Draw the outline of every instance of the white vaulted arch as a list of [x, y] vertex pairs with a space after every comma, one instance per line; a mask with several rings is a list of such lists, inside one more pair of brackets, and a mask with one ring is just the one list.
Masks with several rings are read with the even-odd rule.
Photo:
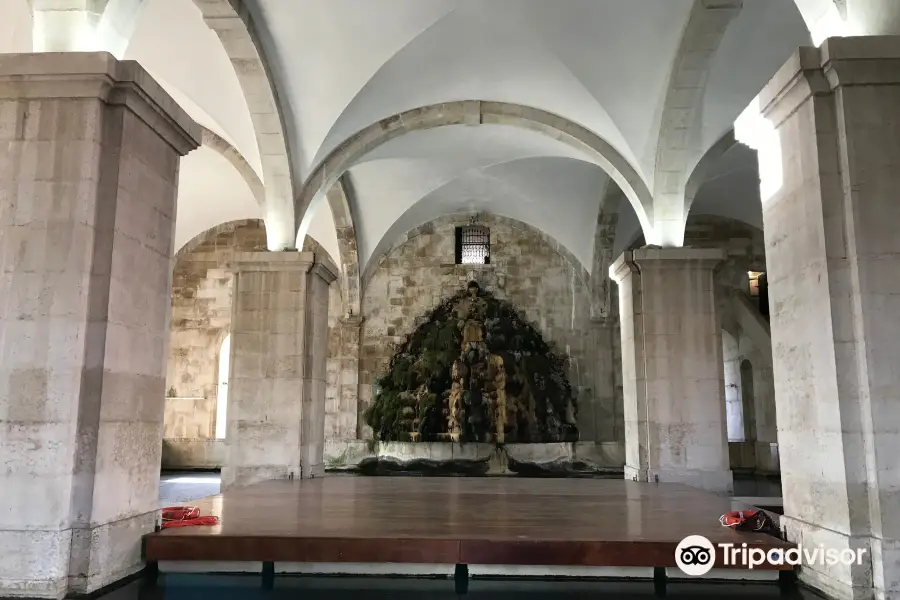
[[145, 0], [102, 0], [67, 2], [55, 0], [30, 0], [33, 18], [33, 36], [32, 41], [35, 52], [86, 52], [105, 51], [121, 59], [124, 54], [145, 5]]
[[315, 169], [304, 184], [296, 200], [295, 213], [298, 219], [298, 240], [306, 235], [316, 206], [324, 200], [326, 193], [342, 175], [369, 153], [390, 141], [409, 133], [459, 125], [505, 125], [535, 131], [564, 143], [582, 152], [593, 162], [607, 172], [630, 200], [648, 237], [652, 238], [652, 197], [645, 183], [634, 167], [604, 139], [576, 123], [562, 117], [535, 108], [503, 102], [468, 100], [425, 106], [400, 113], [372, 124], [336, 147]]
[[258, 145], [266, 196], [265, 213], [269, 249], [274, 251], [294, 247], [293, 183], [289, 153], [283, 126], [282, 116], [275, 89], [270, 77], [267, 63], [256, 37], [253, 21], [242, 0], [194, 0], [208, 26], [218, 35], [233, 66], [249, 108]]

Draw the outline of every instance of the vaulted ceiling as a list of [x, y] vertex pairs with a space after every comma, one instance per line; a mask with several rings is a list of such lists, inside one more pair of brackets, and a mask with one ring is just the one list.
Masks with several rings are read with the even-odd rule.
[[[542, 109], [584, 127], [608, 142], [632, 167], [652, 194], [671, 167], [671, 147], [684, 148], [675, 164], [687, 175], [729, 129], [737, 116], [797, 46], [809, 44], [809, 32], [793, 0], [351, 0], [245, 0], [281, 109], [296, 194], [315, 166], [356, 132], [407, 109], [459, 100], [499, 101]], [[498, 125], [455, 126], [408, 133], [364, 154], [347, 172], [361, 268], [405, 231], [442, 214], [471, 210], [490, 211], [529, 223], [557, 239], [590, 269], [597, 213], [605, 198], [622, 206], [621, 237], [638, 222], [605, 173], [589, 155], [541, 132]], [[260, 180], [266, 179], [248, 101], [218, 35], [210, 29], [198, 7], [208, 0], [145, 0], [138, 25], [124, 55], [142, 63], [196, 120], [232, 146]], [[220, 221], [264, 216], [251, 182], [220, 154], [205, 146], [183, 162], [177, 224], [179, 245]], [[692, 210], [760, 222], [753, 153], [737, 149], [724, 153], [698, 194]], [[0, 0], [0, 51], [31, 51], [30, 16], [27, 0]], [[320, 206], [308, 232], [338, 259], [338, 243], [333, 215]], [[698, 7], [716, 7], [698, 17]]]

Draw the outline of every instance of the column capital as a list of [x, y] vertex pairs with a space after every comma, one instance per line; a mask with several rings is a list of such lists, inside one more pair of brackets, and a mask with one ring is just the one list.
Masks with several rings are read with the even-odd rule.
[[234, 257], [225, 267], [233, 273], [248, 272], [282, 272], [289, 271], [316, 274], [329, 284], [336, 280], [337, 274], [337, 268], [325, 252], [299, 252], [287, 250], [278, 252], [268, 251], [239, 251], [234, 253]]
[[717, 248], [704, 248], [678, 247], [664, 248], [649, 246], [642, 248], [623, 252], [610, 268], [610, 276], [618, 283], [624, 280], [627, 275], [638, 272], [647, 267], [673, 269], [691, 267], [713, 269], [721, 263], [725, 257], [724, 250]]
[[759, 110], [776, 128], [804, 102], [811, 96], [827, 95], [839, 88], [864, 85], [900, 85], [900, 36], [829, 37], [820, 47], [800, 47], [776, 73], [759, 95]]
[[659, 268], [683, 268], [687, 266], [712, 269], [719, 265], [725, 258], [724, 250], [717, 248], [672, 247], [670, 248], [645, 247], [631, 251], [631, 259], [641, 270], [649, 265]]
[[107, 104], [125, 106], [183, 156], [201, 145], [202, 129], [136, 61], [120, 61], [107, 52], [81, 53], [65, 53], [0, 54], [0, 99], [33, 100], [56, 99], [97, 99]]
[[628, 250], [622, 253], [617, 259], [613, 261], [609, 268], [609, 277], [619, 284], [628, 276], [639, 271], [638, 270], [633, 260], [633, 251]]
[[315, 254], [311, 252], [299, 252], [287, 250], [282, 252], [262, 251], [234, 251], [233, 259], [227, 263], [226, 268], [233, 273], [248, 272], [273, 272], [290, 271], [307, 273], [311, 271], [315, 263]]
[[312, 272], [322, 278], [329, 285], [336, 280], [340, 272], [338, 268], [326, 252], [322, 251], [314, 252], [314, 263], [312, 268]]

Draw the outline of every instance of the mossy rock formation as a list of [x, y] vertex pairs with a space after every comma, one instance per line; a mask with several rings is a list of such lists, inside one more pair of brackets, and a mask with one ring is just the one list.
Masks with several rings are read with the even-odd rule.
[[[544, 442], [577, 441], [575, 422], [577, 403], [567, 376], [567, 359], [554, 350], [512, 304], [480, 289], [473, 281], [468, 288], [448, 298], [426, 315], [424, 321], [397, 349], [386, 373], [376, 379], [375, 397], [364, 418], [377, 439], [383, 441], [442, 441], [450, 439], [450, 406], [455, 364], [458, 372], [455, 397], [465, 418], [457, 427], [459, 442], [488, 441], [496, 438], [497, 420], [504, 418], [505, 442]], [[494, 382], [504, 380], [495, 373], [489, 377], [492, 363], [489, 357], [500, 357], [505, 375], [505, 396], [500, 409], [496, 409], [498, 394]]]

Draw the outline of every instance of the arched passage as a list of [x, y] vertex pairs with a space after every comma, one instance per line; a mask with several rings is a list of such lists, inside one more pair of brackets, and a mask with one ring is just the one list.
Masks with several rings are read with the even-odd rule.
[[744, 430], [744, 440], [752, 442], [756, 440], [755, 407], [755, 400], [753, 380], [753, 367], [749, 360], [745, 359], [740, 362], [739, 374], [741, 409], [742, 409]]
[[740, 361], [738, 341], [729, 331], [722, 329], [723, 370], [725, 390], [725, 408], [727, 436], [729, 442], [745, 442], [745, 433], [744, 412], [742, 407]]
[[216, 418], [215, 425], [215, 437], [218, 439], [225, 439], [227, 426], [227, 412], [228, 390], [230, 360], [231, 338], [230, 333], [225, 336], [219, 350], [217, 388]]
[[411, 132], [455, 125], [476, 125], [485, 124], [506, 125], [534, 130], [564, 142], [587, 153], [594, 162], [603, 168], [623, 191], [631, 202], [648, 237], [653, 241], [652, 216], [652, 197], [646, 184], [632, 165], [610, 144], [589, 130], [569, 120], [542, 110], [511, 103], [474, 100], [468, 100], [431, 105], [405, 111], [374, 123], [343, 142], [323, 160], [309, 176], [295, 201], [294, 213], [298, 223], [298, 240], [306, 235], [311, 220], [310, 209], [324, 200], [325, 195], [344, 173], [370, 151], [395, 138]]

